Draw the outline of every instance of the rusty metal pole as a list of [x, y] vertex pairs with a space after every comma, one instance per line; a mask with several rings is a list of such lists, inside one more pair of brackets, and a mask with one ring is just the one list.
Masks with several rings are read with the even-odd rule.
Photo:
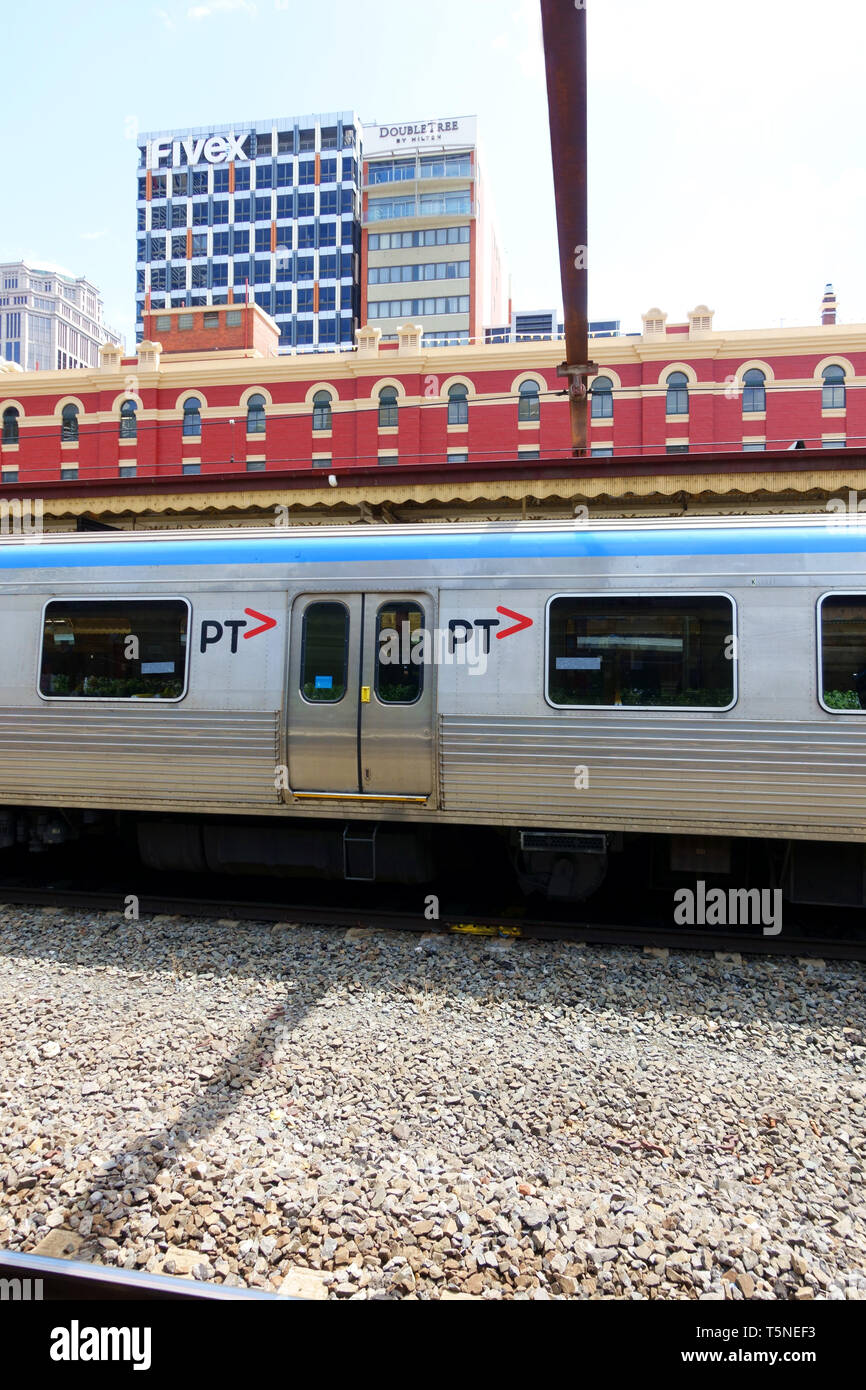
[[585, 455], [587, 446], [588, 378], [598, 370], [588, 359], [587, 79], [586, 0], [540, 0], [548, 97], [549, 118], [564, 316], [566, 361], [558, 368], [558, 375], [567, 377], [573, 455]]

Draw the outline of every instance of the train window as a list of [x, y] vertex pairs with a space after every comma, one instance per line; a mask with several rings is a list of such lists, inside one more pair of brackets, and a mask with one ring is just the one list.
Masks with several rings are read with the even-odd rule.
[[734, 618], [733, 601], [725, 596], [580, 596], [555, 597], [548, 606], [548, 698], [552, 704], [565, 706], [729, 708], [735, 700], [733, 648]]
[[304, 612], [302, 639], [301, 676], [301, 693], [309, 702], [336, 702], [342, 699], [346, 691], [348, 658], [349, 613], [344, 604], [332, 601], [310, 603]]
[[863, 712], [866, 708], [866, 594], [833, 594], [824, 596], [819, 602], [819, 648], [820, 654], [819, 682], [820, 704], [830, 712]]
[[178, 700], [185, 694], [189, 605], [182, 599], [104, 600], [51, 600], [44, 609], [39, 692], [45, 698]]
[[377, 655], [375, 681], [376, 695], [381, 702], [391, 704], [412, 704], [420, 698], [423, 685], [423, 646], [424, 612], [416, 603], [395, 602], [381, 605], [377, 615]]

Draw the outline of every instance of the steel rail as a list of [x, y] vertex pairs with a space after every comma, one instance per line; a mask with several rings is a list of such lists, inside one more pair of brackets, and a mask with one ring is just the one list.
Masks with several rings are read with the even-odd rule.
[[49, 1256], [0, 1249], [0, 1277], [4, 1280], [31, 1281], [26, 1293], [20, 1288], [21, 1297], [9, 1296], [8, 1284], [3, 1286], [6, 1292], [5, 1302], [36, 1303], [43, 1301], [131, 1301], [277, 1299], [281, 1301], [297, 1297], [246, 1287], [237, 1287], [141, 1271], [132, 1271]]

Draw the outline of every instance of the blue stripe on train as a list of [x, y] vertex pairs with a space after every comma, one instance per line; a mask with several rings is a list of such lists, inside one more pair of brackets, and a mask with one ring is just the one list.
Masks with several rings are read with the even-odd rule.
[[838, 554], [866, 552], [866, 528], [842, 525], [835, 527], [799, 527], [740, 529], [696, 529], [678, 526], [655, 530], [596, 531], [578, 528], [548, 533], [432, 534], [422, 525], [414, 535], [365, 536], [349, 526], [343, 536], [282, 536], [277, 533], [265, 540], [240, 537], [230, 539], [111, 541], [77, 544], [56, 544], [48, 537], [30, 544], [0, 544], [0, 570], [157, 566], [286, 564], [293, 565], [383, 561], [496, 560], [615, 557]]

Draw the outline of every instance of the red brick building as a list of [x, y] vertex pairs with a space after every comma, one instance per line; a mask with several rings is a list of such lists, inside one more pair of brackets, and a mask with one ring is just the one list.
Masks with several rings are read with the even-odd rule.
[[[347, 498], [382, 503], [402, 492], [404, 500], [488, 500], [574, 496], [575, 464], [570, 455], [567, 405], [556, 369], [563, 352], [561, 341], [421, 348], [420, 328], [401, 326], [396, 343], [383, 344], [375, 325], [362, 329], [354, 353], [277, 355], [276, 326], [257, 305], [231, 305], [150, 313], [135, 359], [107, 344], [100, 369], [25, 373], [0, 363], [0, 472], [3, 490], [72, 498], [77, 489], [120, 497], [183, 489], [182, 478], [265, 473], [253, 486], [310, 488], [311, 505], [337, 507]], [[757, 476], [772, 464], [750, 456], [802, 441], [808, 449], [866, 446], [866, 327], [826, 322], [813, 328], [714, 333], [710, 311], [700, 306], [683, 325], [668, 325], [659, 310], [645, 315], [642, 335], [592, 340], [599, 373], [594, 382], [590, 441], [593, 457], [580, 465], [579, 474], [599, 480], [595, 495], [651, 496], [617, 483], [619, 462], [637, 466], [647, 478], [671, 470], [666, 454], [739, 454], [739, 472]], [[851, 484], [855, 460], [836, 455], [832, 487]], [[541, 489], [509, 487], [511, 480], [547, 473]], [[680, 479], [704, 474], [707, 465], [679, 460]], [[326, 470], [337, 492], [323, 505], [320, 470]], [[418, 480], [436, 474], [435, 493]]]

